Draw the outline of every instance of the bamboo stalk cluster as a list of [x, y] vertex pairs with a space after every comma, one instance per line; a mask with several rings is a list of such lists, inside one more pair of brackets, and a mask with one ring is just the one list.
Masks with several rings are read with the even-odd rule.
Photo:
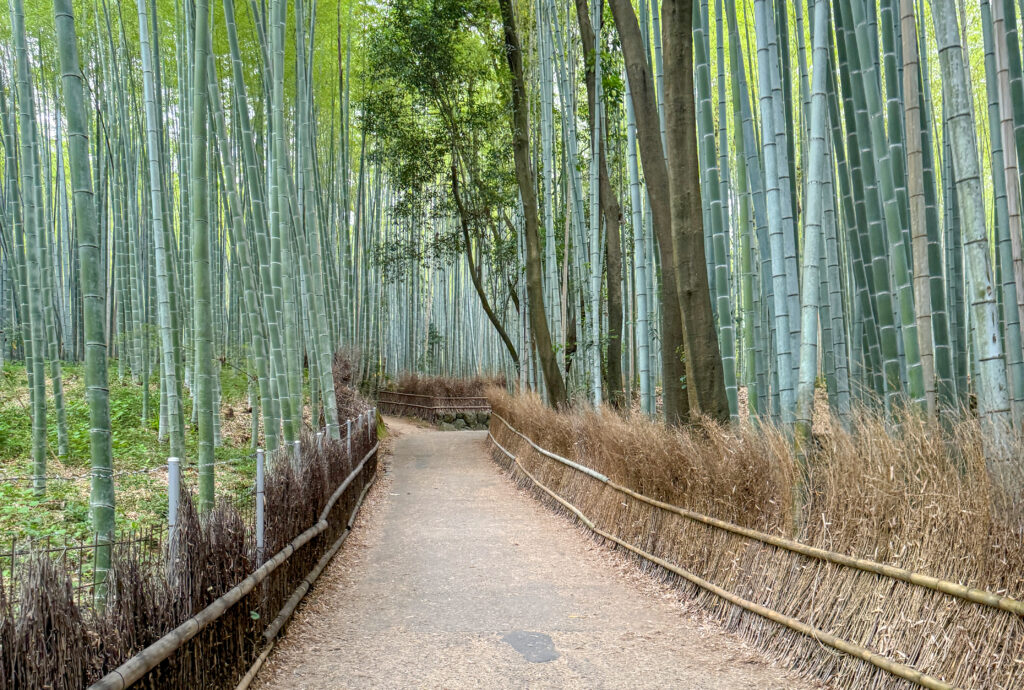
[[359, 354], [357, 378], [378, 384], [407, 370], [462, 376], [501, 373], [559, 406], [574, 400], [639, 409], [672, 423], [751, 417], [784, 425], [804, 449], [813, 425], [816, 388], [842, 423], [866, 405], [898, 427], [907, 408], [947, 419], [976, 409], [992, 468], [1010, 463], [1011, 438], [1024, 421], [1024, 265], [1021, 218], [1024, 97], [1019, 5], [1011, 0], [610, 0], [606, 5], [582, 0], [391, 0], [387, 3], [287, 1], [59, 1], [44, 10], [9, 0], [10, 34], [0, 39], [0, 123], [3, 145], [0, 218], [0, 358], [21, 360], [28, 372], [36, 491], [44, 493], [47, 457], [72, 454], [61, 363], [84, 359], [94, 485], [90, 508], [98, 535], [112, 533], [113, 507], [108, 359], [144, 388], [140, 424], [155, 419], [171, 456], [186, 457], [187, 428], [195, 428], [204, 509], [214, 500], [213, 456], [220, 439], [221, 367], [247, 372], [255, 433], [270, 450], [294, 442], [305, 424], [339, 435], [332, 357], [341, 346]]
[[[415, 219], [403, 213], [409, 190], [400, 190], [392, 206], [421, 246], [451, 236], [458, 250], [445, 255], [446, 272], [466, 266], [486, 318], [466, 326], [493, 331], [485, 361], [560, 405], [568, 399], [637, 406], [648, 414], [683, 423], [698, 413], [722, 421], [748, 415], [786, 425], [801, 445], [811, 436], [816, 388], [824, 388], [830, 409], [844, 422], [863, 404], [898, 424], [907, 408], [949, 419], [974, 409], [989, 428], [988, 455], [997, 466], [1024, 419], [1023, 274], [1020, 159], [1024, 151], [1024, 88], [1018, 4], [1010, 0], [698, 0], [694, 2], [542, 0], [457, 5], [439, 0], [395, 0], [381, 8], [370, 31], [374, 81], [361, 102], [384, 175], [404, 179], [425, 148], [444, 161], [423, 175], [432, 211]], [[495, 129], [482, 126], [473, 114], [496, 101], [510, 122], [501, 145], [515, 184], [496, 188], [484, 175]], [[405, 286], [430, 274], [412, 259], [401, 270]], [[455, 59], [497, 48], [507, 60]], [[463, 339], [461, 328], [439, 331], [439, 338]], [[510, 266], [503, 248], [515, 244], [517, 260]], [[421, 360], [405, 355], [404, 366], [423, 369]], [[429, 327], [415, 339], [430, 342]]]
[[[186, 430], [195, 428], [200, 510], [211, 509], [215, 493], [214, 454], [221, 441], [221, 367], [234, 367], [247, 373], [254, 439], [269, 450], [292, 445], [304, 427], [324, 428], [330, 438], [340, 438], [333, 368], [334, 353], [345, 345], [373, 353], [380, 326], [368, 258], [372, 255], [371, 215], [366, 202], [366, 160], [351, 166], [348, 69], [353, 8], [336, 6], [319, 16], [316, 3], [284, 1], [238, 9], [232, 1], [167, 3], [145, 0], [127, 4], [59, 0], [44, 9], [9, 0], [10, 33], [0, 40], [0, 132], [3, 142], [0, 223], [0, 357], [24, 361], [30, 384], [34, 486], [45, 494], [48, 457], [68, 458], [83, 451], [69, 443], [62, 363], [82, 361], [88, 401], [92, 473], [91, 518], [97, 534], [97, 579], [103, 581], [115, 528], [111, 422], [108, 374], [135, 381], [144, 391], [138, 424], [157, 425], [166, 456], [188, 458]], [[326, 70], [313, 56], [331, 48], [330, 88], [315, 85]], [[334, 31], [321, 29], [327, 15]], [[56, 446], [47, 436], [55, 428]]]

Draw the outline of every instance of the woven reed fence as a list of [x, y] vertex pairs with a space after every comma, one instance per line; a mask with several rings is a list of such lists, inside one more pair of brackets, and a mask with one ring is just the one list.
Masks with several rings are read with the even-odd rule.
[[[5, 589], [4, 596], [7, 601], [17, 601], [22, 588], [26, 585], [20, 578], [34, 560], [45, 556], [55, 561], [59, 571], [66, 573], [71, 583], [76, 605], [87, 607], [93, 596], [94, 582], [93, 572], [95, 553], [97, 546], [95, 540], [85, 541], [66, 536], [50, 536], [34, 538], [18, 538], [12, 535], [0, 543], [0, 579]], [[112, 548], [114, 552], [132, 552], [148, 567], [158, 561], [162, 562], [168, 531], [166, 523], [124, 530], [118, 533]]]
[[[94, 596], [95, 581], [94, 576], [95, 554], [98, 545], [95, 539], [85, 540], [67, 535], [53, 535], [26, 537], [12, 533], [0, 538], [0, 582], [5, 589], [6, 601], [17, 603], [23, 583], [20, 577], [34, 560], [44, 555], [55, 561], [59, 572], [65, 572], [70, 579], [77, 606], [89, 606]], [[166, 516], [157, 523], [119, 529], [111, 546], [113, 553], [129, 553], [147, 569], [164, 562], [169, 526]], [[257, 495], [255, 486], [252, 493], [220, 494], [215, 500], [229, 503], [249, 531], [255, 529], [257, 520]], [[141, 470], [113, 474], [116, 482], [120, 476], [147, 474], [168, 476], [168, 464]], [[51, 484], [57, 481], [89, 482], [90, 474], [69, 477], [59, 476], [47, 477]], [[215, 466], [255, 462], [256, 454], [241, 458], [215, 462]], [[197, 466], [193, 464], [184, 469], [186, 476], [182, 481], [194, 483]], [[118, 482], [116, 491], [123, 490]]]
[[[1000, 590], [989, 591], [811, 545], [822, 526], [808, 528], [798, 543], [776, 533], [752, 529], [649, 498], [589, 467], [579, 418], [551, 413], [541, 422], [527, 414], [517, 419], [515, 401], [499, 397], [494, 404], [490, 429], [494, 460], [552, 508], [567, 514], [614, 548], [624, 549], [644, 568], [672, 582], [683, 594], [776, 659], [807, 675], [844, 688], [1024, 688], [1024, 603]], [[962, 554], [947, 553], [952, 580], [965, 571]]]
[[447, 415], [458, 415], [466, 413], [490, 413], [491, 407], [486, 396], [449, 397], [389, 391], [380, 391], [378, 405], [382, 413], [397, 416], [412, 416], [433, 423]]
[[335, 441], [310, 435], [303, 437], [297, 462], [292, 452], [283, 452], [270, 459], [266, 480], [265, 559], [260, 556], [250, 518], [229, 501], [220, 501], [209, 514], [199, 516], [190, 493], [183, 490], [176, 527], [160, 558], [153, 559], [151, 544], [128, 543], [114, 550], [107, 605], [102, 611], [79, 604], [74, 578], [51, 553], [37, 553], [20, 563], [17, 597], [0, 581], [0, 687], [69, 689], [93, 688], [235, 688], [262, 658], [309, 587], [350, 532], [357, 511], [376, 474], [378, 443], [372, 425], [353, 425], [352, 438]]

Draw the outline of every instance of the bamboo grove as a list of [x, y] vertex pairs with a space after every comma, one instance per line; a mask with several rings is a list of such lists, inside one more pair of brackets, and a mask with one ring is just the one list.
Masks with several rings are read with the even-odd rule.
[[[646, 413], [685, 423], [696, 413], [721, 421], [747, 416], [789, 427], [799, 440], [810, 435], [816, 387], [823, 384], [831, 411], [844, 422], [859, 405], [875, 409], [895, 422], [912, 410], [951, 417], [975, 409], [990, 431], [989, 457], [999, 458], [1024, 416], [1024, 360], [1022, 356], [1021, 157], [1024, 145], [1024, 102], [1019, 5], [1011, 0], [696, 0], [692, 2], [545, 0], [500, 3], [393, 0], [381, 11], [366, 50], [373, 77], [360, 108], [387, 175], [397, 186], [392, 211], [421, 228], [416, 237], [439, 256], [463, 256], [483, 309], [505, 346], [507, 372], [557, 405], [572, 397], [619, 406], [636, 402]], [[411, 275], [423, 274], [418, 260], [403, 267]]]
[[[348, 72], [354, 7], [282, 2], [236, 8], [232, 2], [82, 2], [28, 3], [12, 0], [5, 20], [0, 77], [0, 127], [3, 137], [2, 212], [0, 216], [0, 358], [24, 362], [30, 385], [33, 484], [38, 495], [46, 494], [47, 458], [68, 456], [68, 403], [63, 396], [62, 362], [83, 361], [88, 401], [92, 474], [90, 513], [97, 537], [97, 578], [102, 581], [114, 532], [114, 487], [108, 375], [134, 381], [145, 390], [140, 425], [157, 424], [166, 455], [186, 459], [185, 427], [196, 428], [201, 509], [214, 503], [214, 449], [220, 442], [220, 367], [239, 367], [248, 377], [255, 433], [269, 450], [294, 444], [305, 423], [340, 438], [331, 361], [341, 346], [366, 347], [372, 363], [371, 244], [375, 235], [367, 226], [379, 211], [366, 208], [367, 193], [349, 183], [365, 175], [351, 169]], [[329, 50], [330, 64], [313, 57]]]
[[1001, 462], [1024, 417], [1024, 266], [1021, 216], [1024, 107], [1020, 5], [1012, 0], [550, 0], [390, 0], [381, 4], [322, 0], [57, 0], [53, 3], [6, 0], [9, 14], [0, 20], [0, 360], [22, 364], [29, 375], [34, 489], [46, 492], [47, 458], [70, 453], [61, 363], [84, 361], [91, 434], [92, 518], [99, 544], [109, 543], [114, 527], [108, 376], [134, 380], [145, 392], [140, 425], [155, 420], [168, 456], [185, 457], [186, 427], [197, 429], [201, 504], [213, 503], [222, 366], [245, 370], [257, 433], [270, 450], [293, 444], [305, 424], [339, 437], [331, 359], [341, 347], [360, 353], [358, 378], [379, 384], [409, 369], [457, 375], [499, 372], [558, 406], [577, 401], [639, 410], [672, 423], [749, 418], [787, 428], [798, 443], [808, 438], [818, 396], [842, 423], [860, 406], [876, 409], [897, 427], [904, 413], [955, 416], [974, 409], [986, 426], [987, 457]]

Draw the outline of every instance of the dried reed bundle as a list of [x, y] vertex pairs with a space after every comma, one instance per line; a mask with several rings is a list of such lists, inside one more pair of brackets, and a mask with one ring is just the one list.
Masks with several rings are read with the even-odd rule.
[[[163, 561], [151, 568], [133, 547], [115, 552], [108, 603], [104, 613], [77, 606], [69, 576], [49, 557], [32, 558], [18, 578], [22, 584], [17, 601], [10, 601], [0, 586], [0, 687], [82, 688], [89, 685], [213, 602], [259, 566], [254, 536], [230, 501], [219, 502], [211, 512], [200, 517], [187, 491], [183, 494], [176, 532]], [[263, 631], [345, 528], [352, 508], [377, 469], [374, 456], [330, 509], [327, 529], [293, 554], [260, 585], [142, 678], [135, 687], [163, 688], [172, 687], [209, 688], [233, 687], [263, 650]], [[267, 512], [266, 552], [272, 554], [317, 522], [334, 490], [345, 480], [374, 444], [366, 434], [353, 435], [352, 456], [347, 455], [346, 443], [308, 437], [303, 439], [300, 463], [292, 463], [290, 454], [281, 454], [270, 463], [266, 483]]]
[[[948, 430], [918, 417], [906, 416], [896, 434], [870, 412], [859, 413], [849, 433], [832, 423], [817, 439], [803, 481], [808, 502], [797, 521], [790, 504], [800, 467], [784, 434], [770, 427], [704, 425], [689, 431], [670, 429], [640, 417], [622, 417], [610, 412], [554, 413], [533, 395], [513, 397], [493, 388], [489, 393], [494, 410], [544, 448], [596, 469], [616, 482], [648, 496], [733, 523], [821, 547], [1021, 598], [1024, 593], [1024, 554], [1019, 547], [1024, 530], [1019, 498], [989, 477], [982, 458], [978, 424], [965, 419]], [[926, 589], [800, 555], [704, 525], [628, 497], [598, 481], [539, 454], [495, 418], [490, 425], [495, 438], [518, 457], [531, 474], [582, 510], [602, 529], [694, 573], [731, 592], [962, 687], [1013, 688], [1024, 686], [1024, 622], [1020, 617]], [[779, 660], [804, 673], [842, 687], [892, 688], [907, 685], [885, 672], [721, 600], [645, 561], [640, 566], [676, 582], [682, 593]], [[494, 459], [509, 467], [508, 457], [496, 450]], [[533, 485], [515, 471], [523, 485]]]
[[489, 387], [503, 387], [505, 383], [504, 377], [499, 375], [491, 376], [480, 376], [472, 378], [460, 378], [437, 376], [426, 376], [415, 373], [406, 373], [401, 375], [393, 389], [398, 392], [442, 398], [461, 397], [473, 397], [482, 396]]
[[358, 390], [359, 380], [358, 354], [350, 350], [339, 350], [334, 355], [332, 363], [332, 373], [335, 384], [335, 394], [338, 419], [342, 421], [356, 417], [373, 406]]

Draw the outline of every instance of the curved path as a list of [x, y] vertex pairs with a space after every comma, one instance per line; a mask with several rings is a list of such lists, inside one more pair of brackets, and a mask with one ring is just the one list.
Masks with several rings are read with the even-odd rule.
[[625, 559], [601, 547], [513, 485], [489, 458], [485, 432], [438, 432], [390, 418], [387, 424], [395, 435], [384, 481], [378, 482], [350, 540], [329, 567], [260, 672], [257, 688], [619, 688], [787, 688], [812, 687], [788, 672], [772, 666], [739, 639], [680, 607], [675, 594], [643, 575]]

